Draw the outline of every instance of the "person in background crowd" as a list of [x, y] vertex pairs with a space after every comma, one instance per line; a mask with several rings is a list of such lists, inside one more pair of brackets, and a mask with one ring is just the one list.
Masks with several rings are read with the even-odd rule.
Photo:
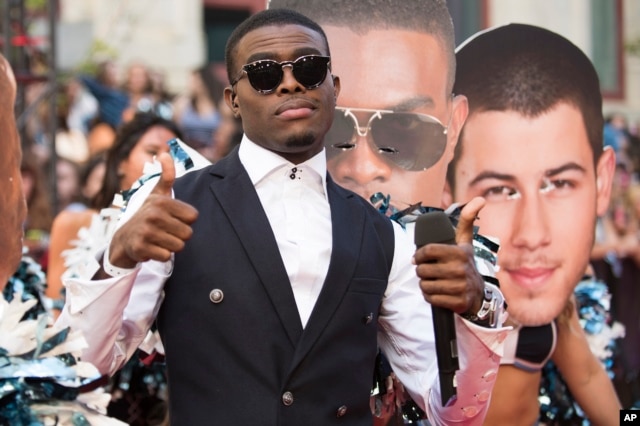
[[22, 192], [26, 200], [28, 212], [26, 219], [23, 224], [25, 233], [24, 243], [28, 250], [28, 254], [42, 267], [46, 269], [47, 252], [49, 243], [49, 237], [53, 219], [52, 202], [46, 181], [40, 166], [34, 157], [27, 154], [22, 157], [22, 163], [20, 168], [21, 176]]
[[114, 129], [118, 127], [122, 121], [123, 113], [130, 104], [129, 95], [123, 90], [119, 86], [118, 74], [116, 64], [110, 59], [99, 64], [96, 77], [84, 76], [79, 76], [78, 79], [98, 101], [99, 109], [98, 121], [106, 123]]
[[86, 137], [89, 132], [89, 124], [98, 116], [99, 110], [99, 105], [97, 99], [92, 95], [88, 91], [76, 78], [70, 78], [66, 83], [66, 92], [69, 102], [68, 113], [66, 119], [66, 124], [69, 129], [80, 131]]
[[174, 102], [175, 119], [183, 131], [186, 143], [211, 160], [213, 160], [213, 153], [215, 149], [214, 140], [214, 135], [221, 123], [221, 115], [220, 108], [224, 87], [209, 68], [205, 66], [193, 71], [190, 76], [188, 91], [186, 95], [178, 97]]
[[613, 367], [615, 373], [614, 384], [624, 407], [640, 407], [640, 330], [640, 312], [637, 307], [637, 303], [640, 298], [640, 288], [637, 284], [640, 271], [640, 214], [638, 204], [640, 190], [633, 176], [634, 171], [629, 169], [626, 164], [620, 163], [616, 165], [610, 206], [605, 215], [599, 218], [597, 225], [596, 241], [590, 256], [596, 275], [607, 283], [611, 293], [611, 315], [625, 326], [625, 336], [619, 344], [617, 349]]
[[[55, 140], [56, 156], [70, 160], [77, 164], [85, 163], [89, 158], [89, 148], [85, 133], [81, 128], [69, 126], [69, 118], [71, 111], [72, 104], [74, 101], [71, 97], [71, 91], [69, 88], [74, 85], [79, 86], [78, 82], [73, 83], [62, 83], [58, 90], [56, 112], [58, 117]], [[74, 124], [79, 127], [79, 122]]]
[[55, 165], [56, 171], [56, 194], [55, 213], [58, 213], [76, 201], [81, 197], [81, 166], [77, 163], [64, 157], [57, 157]]
[[[57, 215], [52, 226], [49, 258], [52, 268], [48, 276], [48, 287], [47, 294], [54, 299], [60, 299], [62, 295], [62, 280], [65, 270], [69, 268], [65, 263], [63, 252], [73, 247], [73, 242], [78, 239], [80, 229], [89, 228], [95, 215], [102, 209], [112, 207], [114, 196], [131, 187], [143, 174], [145, 163], [150, 162], [155, 154], [169, 150], [165, 143], [171, 138], [181, 135], [175, 123], [154, 115], [142, 113], [134, 117], [131, 122], [121, 127], [113, 147], [105, 153], [97, 156], [93, 163], [98, 169], [102, 168], [102, 177], [95, 190], [95, 177], [90, 177], [94, 189], [88, 194], [86, 209], [67, 209]], [[77, 273], [72, 269], [68, 274]], [[101, 236], [97, 241], [102, 241]], [[92, 175], [88, 173], [87, 178]]]
[[127, 92], [129, 96], [129, 105], [122, 114], [122, 120], [125, 122], [130, 121], [134, 115], [140, 112], [153, 113], [158, 115], [168, 120], [173, 120], [173, 108], [170, 100], [165, 97], [167, 95], [159, 86], [159, 75], [157, 72], [153, 78], [152, 70], [140, 61], [130, 64], [127, 70], [127, 78], [123, 86], [123, 90]]
[[138, 109], [141, 102], [153, 102], [152, 96], [153, 90], [153, 86], [148, 67], [143, 63], [138, 61], [130, 64], [127, 69], [126, 76], [123, 86], [123, 90], [128, 94], [130, 102], [129, 106]]
[[[49, 288], [49, 293], [58, 298], [63, 297], [61, 282], [69, 278], [78, 276], [110, 237], [121, 211], [125, 191], [130, 189], [138, 179], [143, 176], [145, 165], [151, 163], [155, 156], [169, 151], [168, 140], [183, 137], [176, 123], [151, 113], [139, 113], [120, 127], [114, 146], [107, 153], [105, 174], [101, 186], [90, 202], [90, 209], [78, 212], [63, 212], [55, 220], [51, 238], [51, 255], [52, 261]], [[165, 396], [166, 377], [163, 364], [144, 365], [141, 353], [131, 358], [122, 371], [112, 377], [108, 388], [113, 396], [108, 408], [109, 415], [127, 422], [130, 426], [144, 426], [158, 424], [165, 418], [167, 411]]]
[[63, 299], [61, 277], [66, 268], [64, 263], [63, 252], [72, 247], [72, 242], [79, 238], [78, 231], [83, 227], [89, 227], [91, 214], [97, 211], [91, 208], [91, 200], [99, 191], [105, 176], [106, 168], [106, 155], [102, 153], [95, 156], [84, 166], [80, 178], [81, 186], [80, 197], [65, 208], [54, 219], [52, 225], [48, 255], [47, 282], [46, 295], [53, 300], [58, 302], [54, 304], [57, 310], [61, 310]]
[[116, 135], [116, 130], [113, 126], [97, 117], [89, 123], [89, 130], [87, 136], [87, 142], [89, 150], [89, 157], [92, 157], [100, 153], [108, 150], [114, 143]]

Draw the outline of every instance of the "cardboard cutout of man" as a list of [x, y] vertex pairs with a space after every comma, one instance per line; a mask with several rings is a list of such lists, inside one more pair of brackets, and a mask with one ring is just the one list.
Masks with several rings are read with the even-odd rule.
[[390, 204], [400, 211], [420, 201], [424, 206], [440, 207], [448, 163], [452, 159], [459, 132], [467, 114], [467, 103], [464, 96], [454, 96], [452, 90], [455, 72], [454, 34], [452, 20], [444, 0], [416, 1], [391, 0], [335, 2], [319, 0], [270, 0], [269, 8], [285, 7], [297, 10], [319, 22], [327, 34], [332, 52], [332, 66], [344, 84], [337, 103], [333, 127], [325, 139], [329, 171], [338, 184], [357, 193], [367, 200], [377, 193], [390, 196]]
[[586, 270], [594, 240], [596, 218], [607, 211], [616, 156], [611, 149], [603, 149], [603, 128], [602, 101], [597, 73], [587, 56], [577, 47], [560, 35], [532, 25], [513, 24], [481, 32], [460, 46], [457, 52], [457, 68], [454, 92], [465, 95], [469, 103], [469, 115], [462, 131], [448, 175], [446, 200], [463, 203], [478, 195], [484, 197], [487, 202], [477, 223], [482, 234], [497, 237], [500, 242], [498, 279], [509, 306], [510, 319], [516, 327], [508, 338], [485, 425], [531, 425], [539, 418], [538, 391], [542, 368], [549, 359], [553, 360], [580, 406], [594, 424], [617, 424], [619, 404], [608, 375], [591, 352], [577, 315], [573, 292]]

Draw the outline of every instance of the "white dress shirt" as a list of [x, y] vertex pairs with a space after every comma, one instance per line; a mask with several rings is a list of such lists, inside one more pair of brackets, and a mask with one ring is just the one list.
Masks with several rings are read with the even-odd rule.
[[[507, 328], [491, 329], [479, 327], [455, 315], [460, 369], [456, 374], [458, 394], [456, 404], [441, 408], [431, 306], [424, 300], [412, 260], [415, 249], [411, 231], [407, 232], [394, 222], [395, 250], [388, 283], [380, 308], [378, 342], [399, 379], [417, 403], [426, 410], [433, 424], [482, 424], [496, 376]], [[273, 230], [292, 286], [301, 319], [305, 324], [316, 301], [327, 271], [331, 250], [331, 222], [326, 187], [326, 163], [324, 151], [302, 164], [295, 165], [255, 144], [245, 136], [239, 148], [240, 159], [255, 187]], [[112, 374], [125, 363], [145, 337], [161, 304], [164, 284], [172, 271], [172, 261], [164, 263], [149, 261], [140, 265], [128, 275], [104, 280], [72, 279], [66, 281], [67, 301], [56, 325], [82, 329], [88, 342], [82, 358], [95, 364], [102, 372]], [[152, 179], [140, 189], [131, 200], [120, 221], [126, 221], [140, 206], [157, 181]]]
[[294, 165], [275, 153], [262, 148], [247, 139], [247, 143], [241, 145], [239, 154], [259, 197], [275, 236], [292, 288], [303, 326], [307, 323], [320, 292], [328, 270], [332, 246], [332, 233], [331, 216], [326, 187], [326, 163], [320, 154], [301, 164]]

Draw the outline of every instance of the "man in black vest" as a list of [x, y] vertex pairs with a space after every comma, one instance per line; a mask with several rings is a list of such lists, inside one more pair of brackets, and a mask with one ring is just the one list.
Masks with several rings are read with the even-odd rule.
[[340, 78], [331, 74], [329, 46], [320, 26], [296, 12], [279, 8], [258, 13], [237, 27], [227, 43], [227, 69], [231, 85], [225, 89], [225, 100], [236, 116], [241, 117], [245, 134], [241, 146], [217, 164], [177, 179], [170, 156], [161, 154], [162, 176], [142, 187], [131, 201], [92, 281], [67, 280], [68, 301], [58, 323], [85, 330], [89, 346], [82, 355], [106, 373], [113, 373], [130, 357], [156, 317], [166, 353], [170, 387], [171, 422], [175, 425], [223, 424], [308, 425], [371, 425], [369, 398], [374, 360], [380, 344], [411, 394], [438, 424], [450, 422], [482, 423], [499, 359], [495, 353], [505, 332], [467, 324], [458, 336], [460, 352], [474, 355], [472, 374], [468, 357], [462, 357], [457, 401], [444, 408], [440, 406], [431, 312], [426, 300], [459, 313], [478, 312], [483, 300], [483, 280], [475, 269], [471, 243], [473, 222], [484, 200], [475, 198], [463, 211], [458, 232], [458, 245], [427, 245], [414, 252], [409, 234], [380, 214], [365, 200], [335, 184], [327, 173], [322, 139], [330, 127], [340, 87]]

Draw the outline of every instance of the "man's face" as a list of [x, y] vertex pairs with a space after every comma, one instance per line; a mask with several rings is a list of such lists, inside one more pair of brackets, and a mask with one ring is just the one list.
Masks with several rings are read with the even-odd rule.
[[[323, 137], [332, 122], [335, 103], [339, 90], [339, 80], [328, 72], [320, 86], [309, 90], [295, 78], [290, 67], [285, 67], [282, 80], [273, 93], [261, 94], [252, 87], [246, 74], [241, 77], [233, 87], [225, 89], [225, 100], [232, 110], [242, 118], [243, 129], [248, 137], [257, 144], [278, 154], [294, 163], [305, 161], [322, 150]], [[322, 36], [311, 29], [298, 25], [263, 27], [252, 31], [244, 36], [237, 46], [235, 60], [238, 75], [243, 65], [259, 60], [294, 61], [304, 55], [316, 55], [329, 56]]]
[[8, 279], [15, 271], [19, 263], [22, 253], [23, 224], [26, 216], [26, 205], [22, 191], [22, 185], [20, 169], [21, 151], [19, 139], [15, 123], [13, 110], [16, 90], [15, 81], [12, 71], [4, 58], [0, 54], [0, 135], [0, 147], [2, 151], [0, 158], [0, 206], [0, 267], [0, 289], [4, 288]]
[[[341, 185], [357, 193], [366, 199], [376, 192], [391, 196], [391, 204], [401, 209], [420, 201], [425, 205], [440, 207], [447, 165], [451, 160], [459, 129], [464, 121], [467, 112], [466, 99], [460, 97], [453, 100], [447, 90], [448, 64], [447, 57], [440, 43], [432, 36], [417, 32], [392, 29], [375, 30], [359, 34], [342, 27], [323, 25], [332, 50], [333, 70], [341, 76], [342, 90], [338, 99], [338, 107], [344, 107], [421, 113], [433, 116], [449, 128], [444, 139], [444, 152], [437, 162], [425, 170], [409, 172], [391, 161], [389, 156], [378, 152], [372, 132], [365, 136], [354, 136], [355, 147], [332, 158], [329, 154], [328, 168], [333, 178]], [[371, 113], [356, 113], [361, 127], [366, 125]], [[384, 142], [378, 141], [378, 146], [383, 146]]]
[[508, 304], [509, 315], [524, 325], [541, 325], [549, 322], [559, 315], [585, 270], [593, 242], [596, 216], [605, 212], [607, 208], [615, 159], [612, 150], [605, 150], [596, 168], [581, 115], [578, 109], [565, 103], [560, 103], [547, 113], [535, 118], [529, 118], [512, 111], [474, 113], [468, 119], [461, 137], [462, 153], [456, 165], [453, 201], [465, 202], [476, 196], [484, 196], [487, 202], [476, 221], [480, 234], [500, 239], [498, 278]]

